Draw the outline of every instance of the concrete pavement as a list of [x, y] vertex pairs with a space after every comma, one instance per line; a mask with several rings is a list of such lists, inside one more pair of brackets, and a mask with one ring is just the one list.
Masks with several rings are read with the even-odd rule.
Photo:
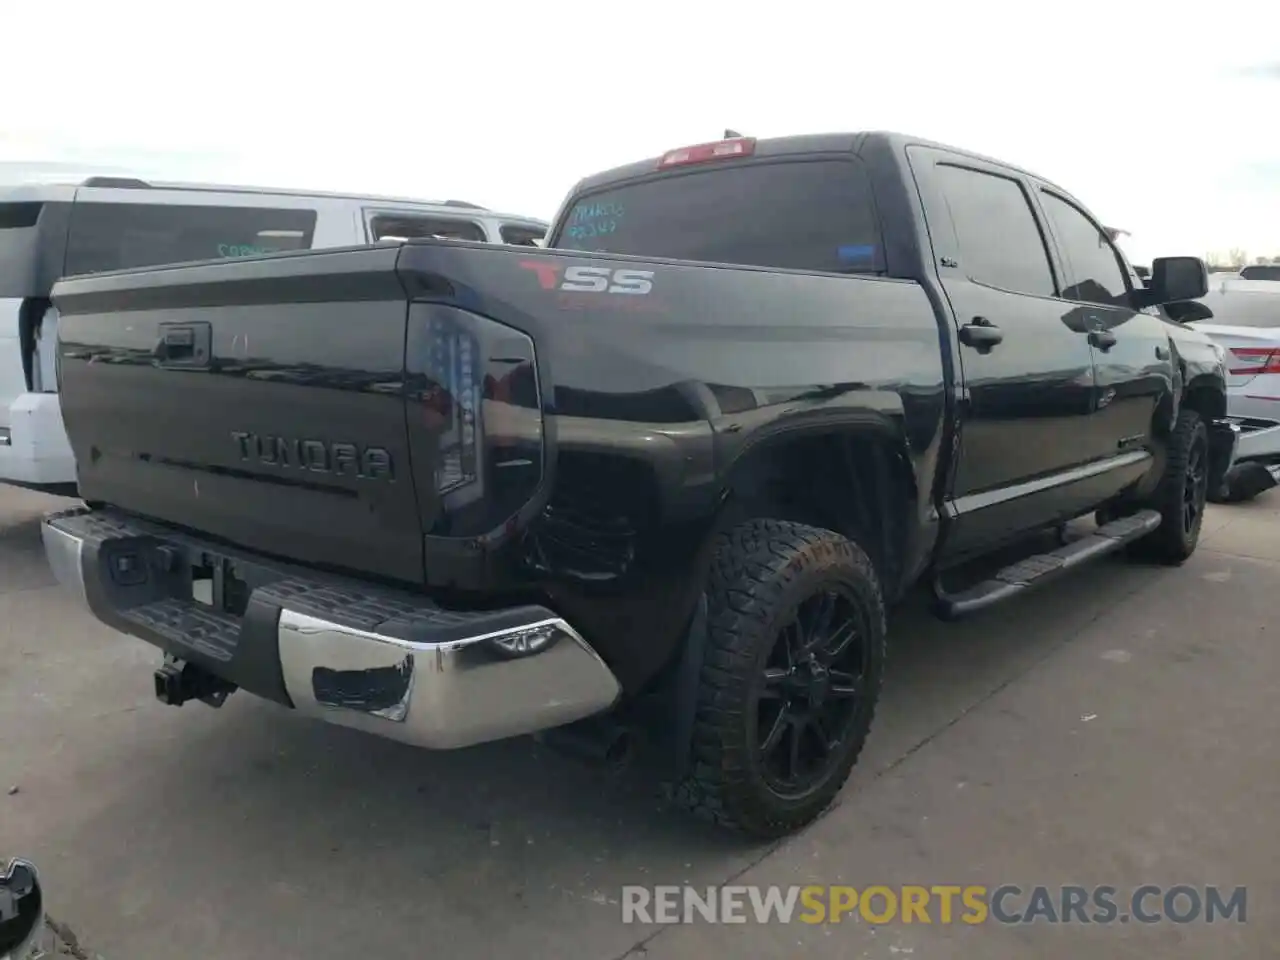
[[[938, 625], [915, 603], [896, 616], [891, 677], [869, 747], [838, 807], [806, 833], [769, 849], [749, 845], [666, 810], [644, 769], [613, 775], [583, 767], [522, 741], [435, 755], [310, 722], [237, 693], [222, 710], [162, 707], [151, 696], [152, 649], [103, 628], [53, 585], [40, 553], [37, 518], [60, 501], [0, 487], [0, 852], [22, 853], [40, 864], [54, 918], [78, 938], [81, 954], [116, 960], [265, 957], [521, 956], [530, 960], [781, 956], [932, 958], [1077, 957], [1272, 958], [1280, 947], [1280, 845], [1270, 824], [1280, 796], [1280, 713], [1274, 708], [1280, 659], [1271, 635], [1280, 583], [1280, 496], [1211, 511], [1201, 551], [1178, 571], [1104, 560], [1053, 586], [963, 625]], [[982, 927], [888, 924], [645, 927], [620, 923], [623, 884], [1110, 884], [1125, 890], [1143, 883], [1249, 885], [1247, 924]]]

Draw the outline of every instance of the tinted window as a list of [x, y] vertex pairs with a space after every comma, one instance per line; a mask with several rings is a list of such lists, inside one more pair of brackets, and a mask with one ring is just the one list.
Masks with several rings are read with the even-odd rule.
[[317, 216], [314, 210], [243, 207], [79, 202], [73, 206], [68, 240], [65, 272], [69, 275], [121, 269], [130, 269], [179, 262], [248, 256], [310, 248]]
[[19, 298], [46, 293], [39, 286], [37, 275], [38, 254], [40, 243], [37, 227], [43, 204], [36, 202], [0, 203], [0, 298]]
[[500, 227], [502, 242], [511, 245], [535, 245], [533, 241], [542, 239], [545, 235], [545, 229], [522, 225], [505, 224]]
[[859, 162], [847, 160], [760, 162], [694, 169], [583, 196], [567, 211], [555, 246], [575, 250], [827, 272], [880, 272], [884, 261], [879, 229], [866, 172]]
[[68, 226], [72, 205], [69, 201], [58, 200], [39, 203], [0, 203], [0, 298], [47, 297], [54, 283], [62, 276], [65, 258]]
[[946, 164], [937, 166], [961, 257], [961, 266], [968, 277], [974, 281], [1009, 291], [1051, 297], [1056, 292], [1047, 251], [1028, 199], [1021, 185], [1013, 179]]
[[395, 215], [377, 215], [372, 220], [371, 227], [374, 241], [390, 237], [410, 239], [435, 238], [482, 242], [488, 239], [481, 225], [473, 221], [453, 218], [399, 214]]
[[1243, 268], [1240, 272], [1240, 276], [1244, 279], [1277, 281], [1280, 280], [1280, 265], [1255, 265]]
[[1042, 191], [1041, 196], [1068, 273], [1062, 295], [1066, 299], [1108, 305], [1123, 305], [1127, 300], [1128, 290], [1118, 254], [1105, 234], [1080, 210], [1055, 195]]

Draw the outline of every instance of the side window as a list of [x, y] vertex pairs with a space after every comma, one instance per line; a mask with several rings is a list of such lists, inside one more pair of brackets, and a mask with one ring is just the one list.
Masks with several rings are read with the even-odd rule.
[[70, 275], [146, 267], [181, 262], [261, 255], [276, 252], [310, 249], [318, 216], [314, 209], [127, 203], [82, 201], [73, 204], [66, 250], [65, 273]]
[[509, 224], [502, 224], [500, 228], [501, 237], [504, 244], [515, 245], [538, 246], [535, 242], [544, 239], [546, 230], [525, 225]]
[[1049, 297], [1056, 292], [1048, 254], [1028, 198], [1021, 185], [1015, 179], [948, 164], [939, 164], [937, 168], [961, 256], [961, 266], [970, 280], [1007, 291]]
[[47, 295], [47, 289], [42, 289], [37, 276], [41, 244], [39, 222], [46, 205], [39, 202], [0, 202], [0, 298], [20, 299], [35, 295]]
[[1126, 273], [1119, 255], [1104, 232], [1076, 207], [1052, 193], [1041, 191], [1042, 200], [1069, 275], [1061, 295], [1065, 299], [1111, 306], [1125, 305], [1128, 300], [1128, 288], [1125, 278]]
[[1280, 265], [1255, 265], [1244, 267], [1240, 272], [1241, 279], [1272, 281], [1280, 281]]
[[389, 238], [415, 239], [428, 238], [438, 238], [465, 241], [485, 242], [487, 237], [481, 225], [469, 220], [408, 214], [378, 214], [372, 218], [370, 228], [374, 242]]

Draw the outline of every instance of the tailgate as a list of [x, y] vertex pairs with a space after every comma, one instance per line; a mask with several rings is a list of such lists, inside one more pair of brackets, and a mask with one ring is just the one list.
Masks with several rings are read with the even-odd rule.
[[60, 393], [63, 417], [76, 456], [81, 496], [282, 558], [411, 581], [422, 579], [422, 538], [409, 466], [403, 379], [407, 307], [395, 270], [397, 250], [361, 248], [98, 275], [62, 281], [52, 293], [59, 310]]

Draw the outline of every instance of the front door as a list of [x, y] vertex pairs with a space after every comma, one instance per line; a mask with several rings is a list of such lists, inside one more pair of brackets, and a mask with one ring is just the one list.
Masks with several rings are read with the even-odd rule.
[[[1066, 275], [1060, 297], [1069, 304], [1072, 325], [1085, 332], [1093, 351], [1097, 391], [1094, 439], [1098, 445], [1095, 457], [1118, 459], [1122, 462], [1112, 477], [1110, 492], [1117, 492], [1147, 469], [1144, 462], [1126, 463], [1133, 454], [1151, 450], [1153, 428], [1162, 400], [1172, 401], [1175, 370], [1168, 329], [1157, 308], [1135, 309], [1133, 297], [1133, 275], [1103, 229], [1077, 203], [1044, 186], [1037, 191]], [[1165, 417], [1171, 416], [1173, 404], [1167, 401], [1163, 408]]]
[[952, 520], [942, 558], [948, 562], [1053, 521], [1073, 509], [1077, 480], [1091, 458], [1090, 423], [1094, 392], [1093, 360], [1086, 334], [1067, 325], [1052, 262], [1024, 180], [1009, 170], [939, 151], [911, 148], [911, 163], [921, 187], [941, 282], [955, 313], [963, 379], [958, 460], [950, 497]]

